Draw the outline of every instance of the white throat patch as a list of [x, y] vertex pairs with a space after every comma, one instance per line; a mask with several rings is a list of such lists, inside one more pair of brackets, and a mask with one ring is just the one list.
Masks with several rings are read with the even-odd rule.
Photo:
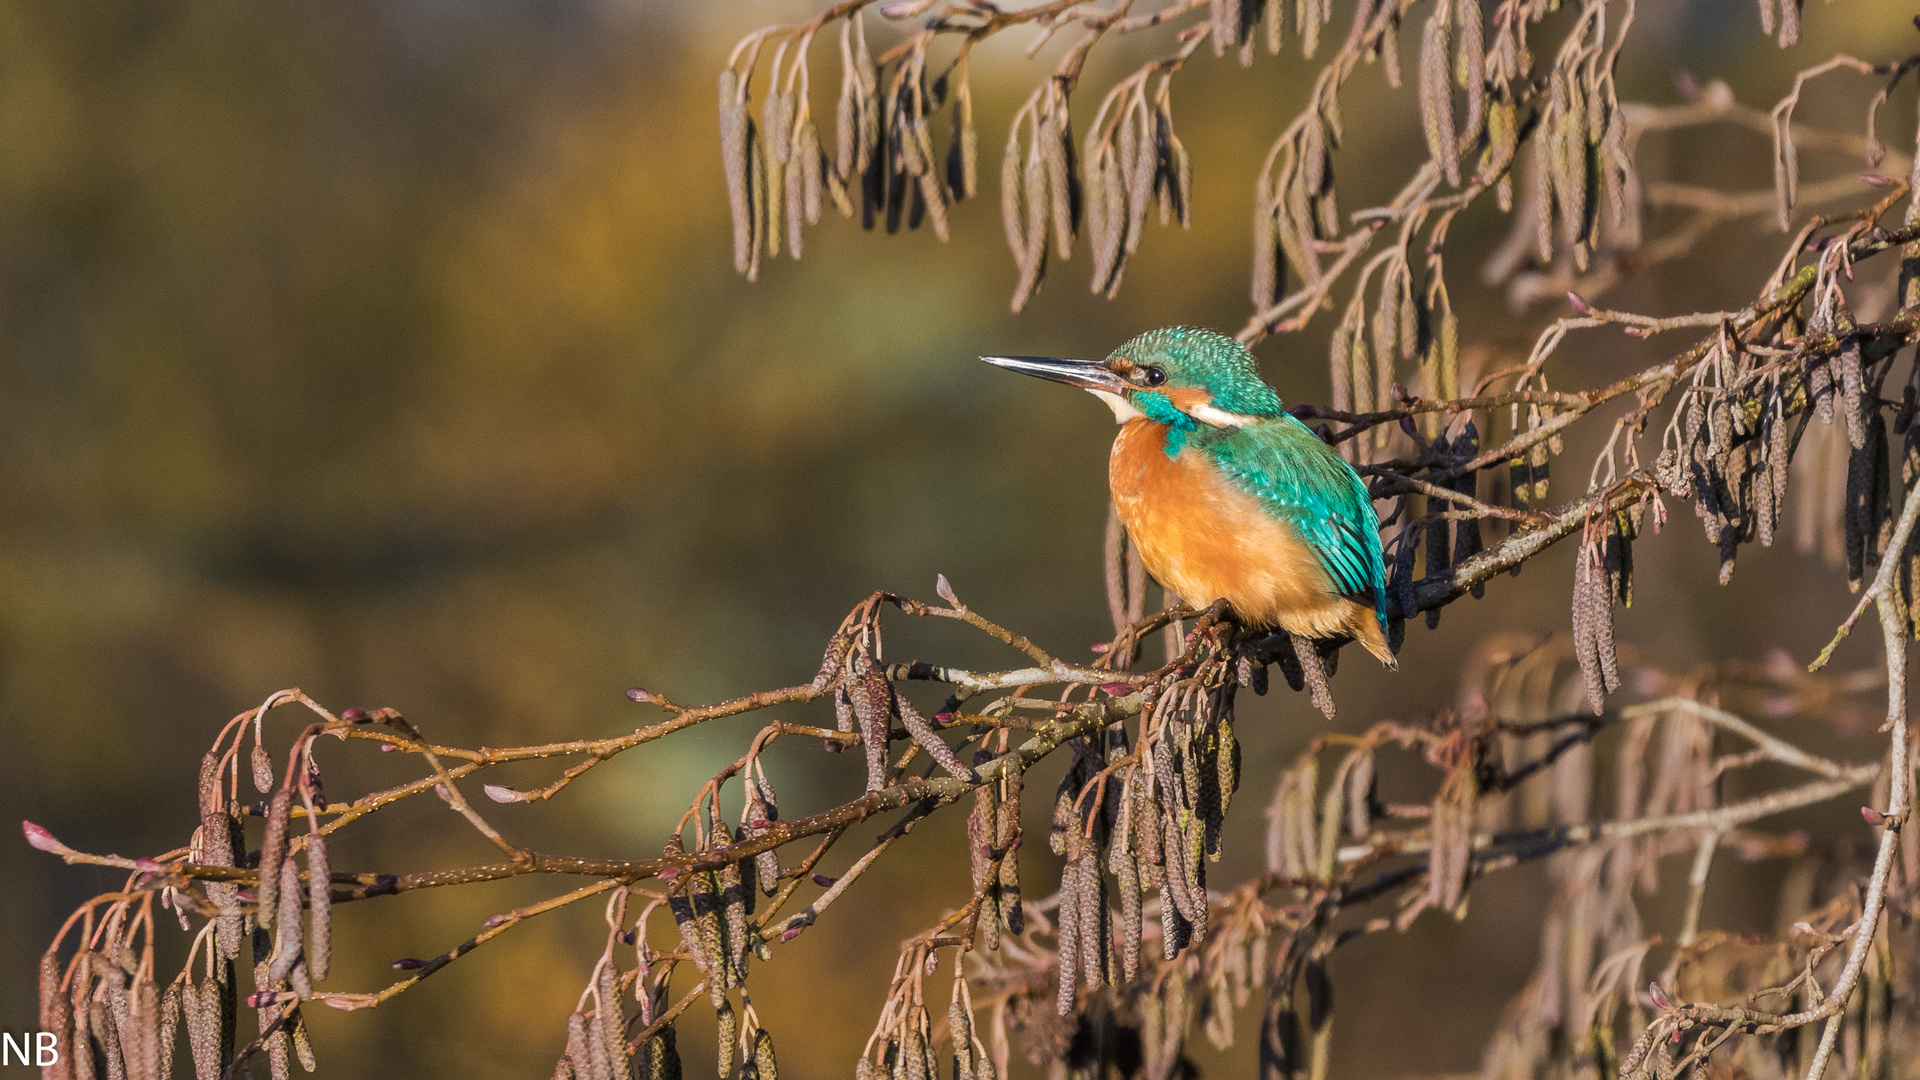
[[1090, 390], [1090, 392], [1108, 406], [1114, 414], [1117, 423], [1123, 424], [1132, 419], [1144, 416], [1141, 412], [1130, 404], [1124, 397], [1105, 390]]

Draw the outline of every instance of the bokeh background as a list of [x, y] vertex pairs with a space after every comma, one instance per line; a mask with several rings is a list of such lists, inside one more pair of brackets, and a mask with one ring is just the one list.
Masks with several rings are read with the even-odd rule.
[[[0, 6], [0, 817], [36, 820], [78, 847], [140, 855], [177, 846], [194, 826], [194, 766], [224, 719], [296, 684], [333, 707], [394, 705], [442, 742], [504, 745], [618, 733], [655, 717], [621, 695], [636, 683], [693, 703], [805, 680], [844, 611], [876, 587], [929, 596], [939, 571], [976, 607], [1069, 655], [1108, 632], [1098, 576], [1109, 416], [1091, 400], [979, 366], [983, 351], [1097, 355], [1140, 330], [1177, 322], [1236, 328], [1246, 319], [1246, 232], [1253, 172], [1315, 70], [1291, 52], [1244, 69], [1204, 54], [1178, 77], [1174, 104], [1198, 180], [1193, 229], [1151, 232], [1114, 303], [1087, 294], [1084, 247], [1016, 317], [992, 178], [1009, 111], [1057, 53], [995, 40], [975, 64], [987, 198], [956, 211], [953, 240], [867, 234], [837, 216], [810, 233], [804, 262], [773, 261], [754, 284], [733, 274], [713, 112], [713, 74], [741, 32], [809, 14], [825, 1], [501, 0], [249, 5], [141, 1]], [[1523, 869], [1480, 888], [1465, 922], [1435, 916], [1340, 953], [1335, 1075], [1369, 1077], [1470, 1070], [1504, 1003], [1533, 967], [1543, 878]], [[373, 1013], [311, 1015], [326, 1075], [545, 1076], [603, 931], [597, 910], [570, 911], [530, 923]], [[845, 1076], [880, 1005], [898, 941], [935, 919], [964, 889], [958, 821], [931, 821], [834, 913], [758, 973], [752, 989], [791, 1077]], [[1851, 605], [1840, 571], [1788, 548], [1746, 553], [1730, 588], [1713, 586], [1714, 554], [1683, 509], [1665, 536], [1640, 545], [1640, 605], [1622, 616], [1622, 637], [1671, 668], [1781, 648], [1804, 661]], [[1751, 3], [1677, 1], [1644, 7], [1621, 73], [1625, 96], [1671, 103], [1676, 71], [1729, 80], [1743, 101], [1769, 106], [1800, 68], [1837, 51], [1890, 60], [1920, 45], [1904, 8], [1889, 2], [1810, 5], [1804, 44], [1784, 56], [1757, 32]], [[553, 852], [641, 857], [754, 721], [689, 732], [602, 767], [553, 803], [493, 812], [514, 837]], [[1451, 701], [1464, 652], [1496, 628], [1545, 633], [1565, 627], [1570, 560], [1560, 551], [1411, 635], [1397, 675], [1352, 658], [1336, 680], [1342, 726], [1424, 714]], [[432, 955], [470, 935], [485, 915], [557, 889], [557, 882], [510, 882], [464, 894], [419, 894], [343, 910], [333, 987], [374, 989], [395, 957]], [[0, 839], [0, 1029], [32, 1028], [33, 959], [68, 909], [119, 880]], [[1777, 258], [1781, 239], [1765, 219], [1719, 229], [1694, 259], [1662, 267], [1605, 297], [1609, 305], [1664, 314], [1743, 303]], [[1343, 206], [1384, 198], [1424, 153], [1411, 100], [1366, 70], [1348, 95]], [[1325, 721], [1284, 690], [1243, 706], [1248, 781], [1221, 880], [1255, 867], [1269, 779]], [[381, 870], [461, 866], [487, 853], [434, 802], [377, 814], [335, 864]], [[1647, 173], [1749, 191], [1771, 184], [1766, 141], [1742, 130], [1648, 139]], [[1474, 275], [1505, 223], [1488, 211], [1455, 226], [1451, 281], [1468, 338], [1524, 344], [1555, 311], [1513, 312]], [[788, 814], [823, 807], [856, 787], [857, 761], [793, 749], [774, 763]], [[1572, 388], [1635, 368], [1675, 343], [1602, 332], [1575, 341], [1554, 370]], [[1267, 374], [1290, 400], [1325, 400], [1324, 328], [1258, 349]], [[1735, 929], [1773, 920], [1767, 868], [1735, 868], [1707, 917]], [[912, 627], [889, 637], [891, 654], [987, 665], [1007, 658], [950, 629]], [[1839, 76], [1802, 113], [1857, 129], [1870, 85]], [[322, 748], [336, 798], [403, 766]], [[1078, 104], [1165, 45], [1156, 37], [1097, 57]], [[1576, 438], [1556, 479], [1560, 495], [1581, 484], [1593, 445]], [[690, 1069], [712, 1059], [699, 1007], [682, 1030]], [[1911, 141], [1911, 88], [1882, 120], [1890, 145]], [[1245, 1076], [1251, 1039], [1208, 1068]], [[1808, 155], [1810, 178], [1860, 165]], [[1030, 844], [1028, 875], [1044, 886], [1050, 863]]]

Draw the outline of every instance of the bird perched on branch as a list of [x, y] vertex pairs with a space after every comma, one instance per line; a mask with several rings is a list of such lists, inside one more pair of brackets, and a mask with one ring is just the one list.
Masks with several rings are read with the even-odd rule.
[[1389, 667], [1397, 666], [1385, 632], [1385, 572], [1377, 519], [1367, 488], [1357, 473], [1308, 427], [1283, 409], [1282, 399], [1259, 375], [1250, 352], [1237, 340], [1210, 330], [1180, 327], [1142, 333], [1100, 361], [1018, 356], [981, 358], [997, 366], [1088, 390], [1110, 406], [1122, 428], [1111, 449], [1109, 475], [1115, 507], [1147, 570], [1170, 591], [1195, 604], [1224, 598], [1245, 626], [1279, 628], [1305, 638], [1351, 637]]

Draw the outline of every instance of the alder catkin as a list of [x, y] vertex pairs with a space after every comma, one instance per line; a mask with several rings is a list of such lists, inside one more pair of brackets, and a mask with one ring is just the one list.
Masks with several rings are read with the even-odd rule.
[[331, 917], [331, 891], [330, 866], [325, 836], [315, 828], [308, 836], [308, 886], [309, 926], [307, 952], [311, 978], [316, 981], [325, 980], [330, 967]]
[[1450, 185], [1458, 188], [1460, 180], [1451, 83], [1448, 72], [1450, 55], [1450, 0], [1438, 0], [1423, 30], [1419, 69], [1419, 103], [1423, 130], [1430, 155]]
[[258, 866], [256, 923], [264, 929], [271, 929], [278, 914], [281, 863], [285, 860], [292, 794], [290, 786], [282, 786], [270, 799]]
[[744, 273], [748, 271], [754, 240], [752, 215], [748, 192], [748, 116], [738, 74], [732, 67], [726, 67], [719, 75], [719, 129], [723, 168], [728, 194], [734, 241], [734, 264], [737, 272]]

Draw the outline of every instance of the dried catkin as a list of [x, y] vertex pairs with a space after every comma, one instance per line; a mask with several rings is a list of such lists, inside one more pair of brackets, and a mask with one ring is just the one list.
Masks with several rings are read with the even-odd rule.
[[188, 980], [181, 988], [181, 1005], [188, 1037], [188, 1044], [197, 1080], [209, 1080], [218, 1076], [221, 1064], [219, 1041], [219, 1011], [215, 988], [210, 985], [200, 987]]
[[1554, 253], [1554, 137], [1550, 120], [1543, 122], [1536, 128], [1532, 137], [1533, 152], [1529, 164], [1529, 175], [1533, 186], [1528, 200], [1537, 209], [1534, 215], [1536, 254], [1542, 264], [1552, 264]]
[[[728, 961], [725, 982], [730, 988], [744, 981], [749, 951], [748, 919], [753, 892], [747, 885], [738, 862], [729, 862], [715, 875], [720, 891], [719, 901], [722, 907]], [[724, 844], [726, 834], [724, 829], [715, 831], [715, 844]]]
[[280, 864], [278, 876], [279, 882], [277, 890], [278, 910], [273, 921], [275, 933], [271, 959], [267, 971], [269, 981], [276, 984], [287, 978], [302, 957], [303, 949], [302, 942], [305, 928], [302, 923], [302, 892], [298, 866], [294, 860], [288, 858]]
[[308, 964], [312, 979], [318, 981], [326, 979], [330, 966], [331, 913], [331, 875], [325, 835], [316, 828], [308, 836], [308, 903], [309, 907]]
[[612, 1080], [631, 1080], [632, 1068], [625, 1042], [626, 1019], [618, 986], [618, 972], [610, 958], [599, 966], [594, 988], [595, 1006], [591, 1037], [599, 1043], [600, 1053], [604, 1056]]
[[723, 996], [716, 1007], [717, 1035], [717, 1074], [720, 1080], [727, 1080], [733, 1069], [736, 1038], [736, 1017], [730, 1000]]
[[582, 1013], [576, 1011], [568, 1017], [568, 1040], [567, 1057], [573, 1064], [576, 1075], [591, 1080], [607, 1080], [609, 1074], [603, 1045], [598, 1045], [587, 1035], [586, 1018]]
[[1139, 969], [1140, 944], [1143, 933], [1142, 885], [1137, 860], [1133, 854], [1116, 845], [1108, 850], [1109, 870], [1114, 874], [1120, 894], [1121, 910], [1117, 934], [1120, 957], [1120, 973], [1122, 981], [1130, 983], [1137, 977]]
[[[769, 833], [771, 824], [779, 820], [776, 798], [770, 783], [763, 776], [749, 776], [745, 784], [749, 797], [742, 817], [746, 836], [757, 837]], [[777, 849], [770, 849], [755, 856], [754, 873], [755, 883], [765, 895], [772, 896], [779, 890], [781, 870]]]
[[257, 790], [262, 794], [270, 793], [275, 785], [275, 777], [271, 757], [263, 745], [256, 742], [250, 753], [250, 761], [252, 780]]
[[312, 1045], [311, 1035], [305, 1024], [303, 1014], [296, 1007], [289, 1021], [291, 1028], [291, 1040], [295, 1056], [305, 1072], [310, 1073], [317, 1071], [317, 1058]]
[[858, 722], [864, 748], [867, 769], [866, 782], [868, 792], [876, 791], [886, 785], [888, 741], [893, 710], [893, 690], [883, 673], [872, 668], [862, 657], [862, 667], [849, 690], [854, 714]]
[[728, 193], [734, 240], [734, 264], [737, 272], [746, 273], [749, 268], [755, 242], [752, 212], [748, 190], [748, 112], [738, 73], [728, 66], [719, 75], [719, 129], [723, 167]]
[[1423, 30], [1419, 69], [1419, 105], [1429, 153], [1450, 185], [1458, 188], [1460, 179], [1451, 82], [1448, 71], [1451, 45], [1451, 0], [1438, 0]]
[[1575, 650], [1585, 681], [1590, 706], [1596, 715], [1603, 713], [1606, 695], [1620, 687], [1614, 644], [1612, 610], [1613, 598], [1608, 587], [1603, 554], [1598, 543], [1582, 544], [1577, 556], [1572, 611]]
[[1471, 144], [1481, 136], [1486, 115], [1485, 89], [1486, 67], [1483, 14], [1479, 0], [1458, 0], [1457, 18], [1458, 22], [1456, 79], [1466, 92], [1467, 115], [1462, 128], [1463, 141]]
[[1264, 171], [1256, 179], [1254, 199], [1253, 242], [1253, 259], [1251, 285], [1251, 298], [1256, 311], [1264, 310], [1278, 299], [1284, 280], [1282, 257], [1276, 234], [1276, 208], [1272, 182]]
[[278, 912], [281, 863], [285, 860], [292, 794], [290, 785], [283, 785], [270, 799], [258, 866], [256, 923], [263, 928], [271, 929]]

